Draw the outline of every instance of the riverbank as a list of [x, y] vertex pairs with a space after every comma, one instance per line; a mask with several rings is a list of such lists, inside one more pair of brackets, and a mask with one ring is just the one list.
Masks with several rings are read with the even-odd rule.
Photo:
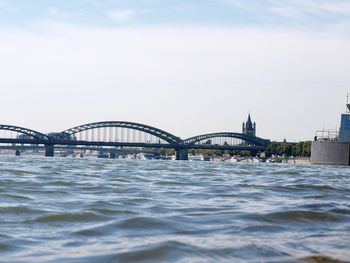
[[283, 162], [291, 164], [300, 164], [304, 165], [311, 164], [311, 160], [310, 157], [297, 157], [295, 158], [288, 158], [284, 160], [283, 161]]

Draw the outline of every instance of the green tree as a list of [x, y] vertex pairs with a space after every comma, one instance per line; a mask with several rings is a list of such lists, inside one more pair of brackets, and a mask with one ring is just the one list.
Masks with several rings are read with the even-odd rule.
[[311, 141], [300, 141], [302, 142], [295, 143], [275, 142], [273, 142], [267, 147], [266, 152], [267, 156], [270, 156], [274, 154], [277, 155], [308, 157], [311, 155]]

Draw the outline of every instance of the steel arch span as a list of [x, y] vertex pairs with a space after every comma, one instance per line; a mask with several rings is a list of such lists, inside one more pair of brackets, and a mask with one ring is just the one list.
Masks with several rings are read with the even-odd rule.
[[186, 145], [192, 145], [203, 140], [206, 140], [214, 138], [222, 137], [240, 139], [245, 141], [253, 145], [258, 146], [266, 147], [270, 144], [270, 140], [265, 139], [258, 137], [246, 135], [247, 134], [228, 132], [219, 132], [217, 133], [212, 133], [195, 136], [184, 140], [183, 143]]
[[16, 132], [33, 137], [34, 139], [45, 140], [49, 140], [49, 137], [46, 135], [40, 132], [33, 130], [21, 127], [10, 125], [4, 125], [0, 124], [0, 130], [5, 130], [9, 131]]
[[131, 122], [119, 121], [106, 121], [100, 122], [90, 123], [68, 129], [56, 135], [56, 138], [63, 139], [68, 138], [74, 134], [88, 130], [100, 128], [126, 128], [135, 130], [147, 133], [165, 141], [171, 144], [179, 144], [183, 141], [179, 137], [157, 128], [143, 124]]

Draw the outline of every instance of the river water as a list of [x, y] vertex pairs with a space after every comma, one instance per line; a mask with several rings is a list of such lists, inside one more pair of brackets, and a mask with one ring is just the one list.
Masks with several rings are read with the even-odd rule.
[[342, 167], [302, 165], [173, 161], [151, 161], [56, 158], [0, 157], [0, 262], [333, 262], [350, 260], [350, 168]]

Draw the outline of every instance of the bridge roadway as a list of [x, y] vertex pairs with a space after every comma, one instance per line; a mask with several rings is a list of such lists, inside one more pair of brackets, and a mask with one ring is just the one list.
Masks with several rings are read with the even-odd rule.
[[[140, 153], [145, 152], [144, 148], [126, 149], [120, 148], [103, 148], [100, 146], [91, 146], [87, 145], [76, 147], [79, 145], [69, 145], [71, 146], [63, 145], [57, 145], [54, 149], [65, 150], [79, 150], [83, 151], [86, 150], [97, 151], [121, 153], [125, 152], [136, 153]], [[207, 144], [206, 146], [200, 145], [196, 145], [196, 147], [191, 149], [224, 150], [233, 150], [231, 151], [249, 150], [256, 151], [265, 150], [261, 147], [239, 146], [232, 146], [234, 147], [226, 146], [214, 145], [211, 149]], [[45, 150], [45, 146], [41, 146], [38, 144], [32, 144], [33, 146], [29, 145], [13, 144], [12, 145], [0, 146], [0, 150], [37, 150], [37, 149], [41, 150]]]
[[[137, 123], [118, 121], [103, 122], [91, 123], [75, 127], [53, 135], [48, 135], [32, 130], [16, 126], [8, 125], [0, 125], [0, 130], [10, 131], [25, 135], [14, 138], [0, 138], [0, 144], [45, 145], [45, 156], [54, 156], [55, 146], [83, 146], [106, 147], [124, 147], [147, 148], [171, 148], [176, 150], [176, 160], [188, 160], [188, 149], [195, 149], [222, 150], [238, 150], [261, 151], [265, 149], [270, 144], [270, 140], [265, 139], [240, 133], [224, 132], [205, 134], [193, 137], [183, 140], [176, 136], [164, 131], [151, 126]], [[122, 128], [148, 134], [156, 137], [164, 143], [144, 142], [114, 142], [104, 139], [96, 141], [94, 140], [77, 140], [75, 137], [76, 134], [99, 128]], [[241, 140], [245, 144], [231, 145], [225, 143], [223, 145], [207, 143], [203, 144], [203, 140], [207, 142], [215, 138], [228, 138]]]
[[[49, 144], [47, 140], [35, 139], [22, 139], [0, 138], [0, 144], [13, 144], [40, 145], [44, 145], [45, 151], [45, 157], [54, 156], [54, 152], [55, 146], [81, 146], [104, 147], [124, 147], [147, 148], [161, 148], [176, 149], [176, 154], [177, 160], [188, 160], [188, 150], [191, 149], [216, 150], [241, 150], [258, 151], [262, 151], [267, 147], [260, 146], [238, 145], [222, 145], [200, 144], [181, 145], [177, 144], [170, 144], [148, 143], [119, 142], [110, 142], [92, 141], [66, 140], [54, 139], [49, 142]], [[14, 148], [16, 146], [11, 146]]]

